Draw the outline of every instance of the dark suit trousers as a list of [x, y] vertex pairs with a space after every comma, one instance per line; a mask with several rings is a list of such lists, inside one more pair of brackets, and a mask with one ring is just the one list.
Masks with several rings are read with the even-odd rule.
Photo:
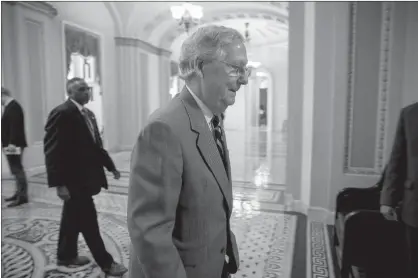
[[418, 229], [408, 225], [405, 225], [406, 227], [407, 253], [408, 251], [408, 262], [411, 278], [417, 278], [418, 276]]
[[226, 262], [225, 261], [224, 266], [222, 271], [222, 275], [221, 278], [229, 278], [231, 277], [228, 271], [227, 270], [227, 266], [228, 266]]
[[109, 268], [113, 262], [112, 256], [107, 252], [100, 233], [95, 205], [91, 196], [81, 197], [76, 196], [65, 202], [63, 206], [58, 245], [58, 252], [57, 256], [59, 260], [70, 260], [76, 258], [78, 255], [78, 235], [81, 232], [97, 264], [102, 268]]
[[15, 176], [16, 182], [16, 194], [15, 192], [16, 197], [21, 198], [27, 198], [28, 192], [28, 187], [26, 175], [22, 164], [22, 158], [23, 152], [22, 150], [22, 155], [6, 155], [11, 173]]

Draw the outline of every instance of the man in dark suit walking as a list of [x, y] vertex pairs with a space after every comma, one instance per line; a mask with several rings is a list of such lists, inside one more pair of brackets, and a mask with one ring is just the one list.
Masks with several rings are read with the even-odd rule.
[[404, 108], [401, 112], [392, 151], [388, 165], [383, 188], [381, 194], [381, 211], [387, 220], [397, 220], [395, 207], [402, 201], [401, 212], [401, 218], [405, 225], [407, 243], [408, 261], [410, 273], [410, 277], [418, 278], [418, 102]]
[[80, 78], [73, 78], [67, 82], [67, 91], [69, 99], [65, 102], [53, 109], [49, 115], [45, 128], [44, 147], [45, 159], [49, 186], [56, 188], [57, 194], [64, 202], [58, 244], [58, 265], [67, 266], [75, 265], [80, 266], [90, 263], [88, 259], [77, 254], [78, 234], [82, 233], [95, 260], [106, 274], [114, 276], [123, 275], [127, 270], [124, 266], [115, 262], [112, 257], [106, 250], [100, 234], [96, 210], [93, 200], [93, 196], [99, 193], [102, 187], [107, 189], [108, 185], [103, 167], [112, 172], [115, 179], [119, 179], [120, 175], [108, 153], [103, 147], [96, 121], [92, 112], [83, 106], [90, 100], [90, 89], [85, 81]]
[[2, 147], [7, 158], [11, 173], [15, 176], [17, 187], [16, 193], [12, 196], [4, 200], [13, 202], [8, 205], [8, 207], [15, 207], [24, 204], [28, 202], [28, 187], [26, 175], [22, 163], [22, 157], [24, 149], [27, 145], [25, 133], [24, 118], [23, 110], [19, 103], [11, 97], [10, 91], [3, 87], [1, 88], [1, 101], [4, 111], [2, 118], [2, 133], [1, 137], [2, 141]]
[[181, 49], [180, 66], [181, 77], [185, 79], [186, 85], [178, 97], [173, 98], [167, 106], [153, 113], [144, 129], [140, 133], [131, 157], [131, 172], [128, 199], [128, 227], [132, 244], [130, 263], [130, 278], [226, 278], [238, 270], [240, 261], [235, 236], [230, 227], [230, 219], [233, 208], [231, 173], [228, 149], [221, 116], [228, 106], [234, 104], [236, 92], [248, 82], [249, 69], [244, 39], [240, 33], [233, 29], [220, 26], [206, 26], [199, 29], [184, 42]]

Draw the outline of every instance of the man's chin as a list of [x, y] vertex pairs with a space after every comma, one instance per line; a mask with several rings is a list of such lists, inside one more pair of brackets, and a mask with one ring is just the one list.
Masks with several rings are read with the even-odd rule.
[[230, 106], [234, 104], [235, 102], [235, 96], [228, 96], [225, 101], [228, 106]]

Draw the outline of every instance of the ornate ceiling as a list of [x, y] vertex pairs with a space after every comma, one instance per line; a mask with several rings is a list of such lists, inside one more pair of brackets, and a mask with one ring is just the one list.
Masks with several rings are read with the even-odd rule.
[[[228, 26], [237, 29], [243, 33], [245, 29], [245, 23], [248, 22], [251, 41], [255, 46], [260, 45], [280, 44], [287, 41], [288, 23], [288, 2], [211, 2], [197, 1], [192, 3], [202, 6], [204, 15], [201, 21], [201, 25], [210, 24], [216, 24]], [[133, 37], [144, 40], [154, 45], [167, 49], [171, 49], [175, 46], [180, 45], [186, 36], [183, 29], [178, 25], [177, 21], [172, 18], [170, 8], [173, 5], [180, 5], [184, 2], [107, 2], [107, 6], [115, 12], [114, 18], [118, 21], [120, 36]]]

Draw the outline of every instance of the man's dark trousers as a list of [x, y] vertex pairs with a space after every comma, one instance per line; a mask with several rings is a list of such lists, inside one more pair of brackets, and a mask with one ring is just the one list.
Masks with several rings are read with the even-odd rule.
[[81, 232], [97, 264], [102, 268], [109, 268], [113, 262], [113, 258], [106, 250], [104, 243], [100, 234], [96, 210], [92, 196], [75, 196], [64, 202], [62, 213], [58, 246], [58, 259], [64, 261], [73, 259], [78, 256], [78, 236]]
[[22, 151], [20, 155], [6, 155], [8, 162], [10, 170], [13, 176], [15, 176], [16, 182], [16, 192], [14, 196], [17, 200], [22, 199], [26, 199], [27, 201], [28, 195], [28, 187], [26, 175], [23, 167], [22, 162], [23, 148]]
[[413, 227], [408, 225], [405, 225], [406, 229], [406, 235], [408, 259], [408, 263], [410, 275], [411, 278], [417, 278], [418, 276], [418, 228]]

